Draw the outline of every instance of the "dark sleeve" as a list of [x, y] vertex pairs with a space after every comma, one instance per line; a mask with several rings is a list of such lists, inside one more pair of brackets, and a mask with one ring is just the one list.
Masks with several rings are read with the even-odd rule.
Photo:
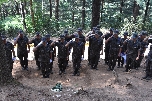
[[26, 43], [28, 44], [29, 39], [26, 37]]
[[85, 36], [83, 36], [82, 42], [86, 43]]
[[75, 35], [73, 33], [70, 37], [72, 38], [70, 39], [75, 38]]
[[108, 35], [106, 33], [105, 38], [106, 41], [108, 39]]
[[93, 37], [91, 35], [89, 38], [89, 42], [92, 41]]
[[75, 42], [70, 42], [69, 47], [73, 47], [74, 43]]
[[35, 40], [33, 38], [32, 43], [35, 43]]
[[11, 42], [11, 50], [14, 50], [14, 46]]
[[59, 46], [59, 42], [55, 42], [55, 46], [59, 47], [57, 46]]

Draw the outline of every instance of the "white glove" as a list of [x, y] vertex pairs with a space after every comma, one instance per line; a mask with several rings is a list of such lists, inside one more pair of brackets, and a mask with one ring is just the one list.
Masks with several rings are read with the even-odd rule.
[[70, 40], [70, 43], [74, 41], [72, 40]]
[[42, 40], [38, 45], [38, 46], [42, 44], [43, 42]]
[[13, 57], [12, 60], [15, 61], [16, 59], [16, 57]]
[[83, 56], [82, 58], [81, 56], [81, 60], [84, 60]]
[[52, 59], [50, 59], [50, 63], [52, 63]]

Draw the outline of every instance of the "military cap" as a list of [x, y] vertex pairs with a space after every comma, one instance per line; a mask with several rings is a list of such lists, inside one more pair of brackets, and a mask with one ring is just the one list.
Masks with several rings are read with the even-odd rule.
[[147, 31], [142, 31], [141, 30], [140, 35], [147, 35]]
[[77, 29], [78, 32], [82, 32], [82, 29], [80, 28]]
[[116, 30], [114, 30], [114, 34], [119, 34], [119, 32], [116, 28]]
[[23, 34], [24, 34], [23, 30], [19, 30], [18, 33]]
[[138, 38], [138, 34], [137, 33], [133, 33], [132, 38]]
[[47, 40], [46, 37], [42, 37], [41, 41], [42, 40], [44, 42], [48, 41]]
[[101, 25], [97, 25], [97, 28], [101, 28]]
[[48, 34], [44, 36], [47, 38], [51, 38], [49, 37], [52, 35]]
[[98, 29], [97, 31], [96, 29], [95, 34], [100, 35], [100, 31]]
[[124, 32], [124, 34], [122, 35], [128, 36], [128, 32]]
[[38, 36], [39, 34], [40, 36], [40, 32], [39, 32], [34, 33]]
[[76, 33], [75, 38], [79, 38], [79, 35], [77, 34]]
[[8, 38], [4, 35], [0, 36], [2, 37], [2, 40], [4, 40]]
[[60, 37], [61, 38], [65, 38], [65, 35], [61, 34]]
[[91, 30], [95, 31], [97, 27], [93, 27], [93, 29]]
[[110, 28], [109, 31], [114, 31], [114, 29], [112, 28]]
[[66, 30], [65, 29], [64, 34], [67, 34], [68, 32], [68, 30]]

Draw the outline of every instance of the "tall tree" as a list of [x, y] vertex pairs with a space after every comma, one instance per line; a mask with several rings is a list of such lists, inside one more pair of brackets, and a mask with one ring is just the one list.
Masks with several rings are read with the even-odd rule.
[[100, 16], [100, 10], [101, 0], [93, 0], [92, 3], [92, 18], [91, 29], [95, 26], [99, 24]]
[[30, 7], [32, 20], [33, 27], [35, 30], [35, 22], [34, 15], [33, 6], [33, 2], [34, 1], [30, 0]]
[[138, 5], [136, 0], [134, 0], [133, 11], [134, 23], [136, 22], [136, 19], [139, 14], [139, 5]]
[[82, 9], [82, 28], [85, 28], [85, 5], [86, 1], [84, 0], [83, 0]]
[[10, 65], [7, 65], [6, 52], [4, 48], [4, 44], [3, 44], [1, 36], [0, 37], [0, 50], [1, 48], [0, 55], [0, 62], [1, 60], [0, 65], [0, 85], [7, 84], [5, 83], [10, 83], [14, 80], [13, 79], [12, 75], [8, 66]]
[[24, 2], [21, 2], [21, 10], [22, 14], [21, 12], [23, 25], [25, 32], [27, 28], [26, 28], [25, 15], [24, 8], [25, 10], [24, 6]]
[[150, 4], [150, 0], [148, 0], [146, 4], [146, 7], [144, 16], [143, 23], [145, 23], [148, 12], [148, 9]]
[[19, 5], [17, 1], [15, 1], [15, 6], [17, 16], [18, 15], [20, 14], [19, 10], [20, 12], [19, 8]]
[[103, 20], [103, 12], [104, 4], [104, 0], [102, 0], [101, 7], [101, 23]]
[[59, 23], [58, 25], [59, 19], [59, 0], [55, 0], [55, 18], [57, 22], [56, 23], [56, 29], [59, 30]]
[[124, 1], [126, 0], [120, 0], [120, 12], [122, 15], [124, 5]]
[[50, 6], [50, 18], [52, 18], [52, 0], [49, 0]]

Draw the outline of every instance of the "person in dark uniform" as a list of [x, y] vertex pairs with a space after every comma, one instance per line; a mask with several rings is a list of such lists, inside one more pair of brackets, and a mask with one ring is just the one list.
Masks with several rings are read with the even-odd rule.
[[[5, 46], [4, 47], [6, 52], [6, 56], [8, 61], [7, 62], [9, 63], [6, 63], [10, 66], [8, 66], [10, 70], [11, 74], [12, 73], [13, 65], [13, 63], [16, 58], [14, 48], [14, 46], [11, 42], [7, 41], [6, 40], [7, 37], [3, 35], [2, 38], [3, 42]], [[13, 53], [13, 57], [12, 59], [12, 55]]]
[[108, 71], [113, 70], [114, 70], [114, 68], [116, 65], [117, 57], [120, 56], [122, 47], [122, 42], [120, 37], [118, 37], [119, 33], [119, 31], [117, 30], [115, 30], [113, 35], [106, 40], [105, 43], [109, 43], [109, 56], [108, 54], [109, 58], [108, 56], [109, 62], [108, 67], [109, 65]]
[[144, 57], [144, 53], [145, 53], [147, 46], [148, 48], [147, 42], [144, 41], [145, 37], [146, 39], [147, 33], [145, 31], [141, 31], [140, 34], [139, 39], [138, 37], [138, 41], [140, 45], [139, 55], [136, 59], [136, 62], [135, 69], [138, 69], [140, 66], [141, 62]]
[[[56, 56], [56, 50], [55, 46], [51, 46], [52, 56], [52, 63], [51, 61], [49, 70], [51, 74], [53, 74], [53, 70], [52, 72], [53, 66], [53, 62]], [[45, 36], [47, 41], [47, 45], [52, 45], [50, 44], [54, 41], [50, 39], [51, 35], [49, 34], [48, 34]]]
[[[41, 41], [41, 36], [39, 32], [36, 32], [35, 38], [29, 41], [29, 45], [30, 44], [34, 43], [34, 47], [36, 47]], [[39, 54], [37, 50], [35, 53], [34, 51], [35, 61], [36, 59], [36, 64], [38, 67], [37, 66], [38, 70], [42, 69], [40, 67], [40, 63], [38, 59], [39, 58]]]
[[[28, 70], [28, 62], [27, 57], [28, 59], [28, 54], [30, 51], [30, 46], [28, 42], [28, 39], [25, 35], [24, 37], [24, 33], [21, 29], [19, 32], [19, 34], [15, 41], [14, 40], [14, 45], [15, 47], [17, 43], [17, 55], [20, 60], [20, 64], [21, 64], [23, 70]], [[27, 50], [27, 45], [28, 47], [29, 50]]]
[[[105, 51], [104, 49], [105, 55], [105, 64], [107, 64], [108, 66], [109, 62], [109, 58], [108, 60], [109, 52], [109, 43], [105, 43]], [[110, 37], [113, 35], [113, 30], [115, 29], [111, 28], [110, 29], [109, 31], [111, 32], [101, 36], [103, 38], [105, 38], [105, 41]]]
[[[91, 64], [90, 51], [91, 49], [91, 41], [89, 42], [88, 51], [88, 65], [92, 65]], [[88, 36], [93, 37], [94, 34], [95, 36], [96, 27], [93, 27], [92, 31], [90, 31], [88, 32], [86, 37], [90, 37]]]
[[[65, 30], [64, 33], [65, 37], [65, 41], [68, 42], [73, 39], [71, 38], [75, 38], [74, 37], [73, 35], [69, 35], [68, 30]], [[68, 47], [69, 52], [67, 62], [67, 66], [66, 67], [70, 66], [68, 65], [69, 57], [69, 56], [71, 52], [71, 48], [73, 47]]]
[[52, 46], [48, 45], [47, 46], [47, 42], [46, 37], [43, 37], [41, 42], [35, 47], [33, 48], [33, 52], [34, 52], [38, 51], [39, 53], [39, 58], [42, 74], [44, 79], [45, 78], [49, 78], [50, 73], [49, 68], [50, 68], [50, 64], [52, 61], [52, 52], [50, 47]]
[[[85, 42], [85, 37], [82, 33], [82, 29], [80, 28], [77, 29], [77, 33], [76, 36], [78, 33], [79, 37], [79, 41], [84, 43], [84, 49], [85, 51], [85, 46], [86, 40]], [[81, 58], [84, 58], [84, 53], [82, 53], [83, 57]]]
[[150, 50], [146, 59], [146, 75], [142, 78], [148, 80], [152, 79], [152, 46], [151, 42], [152, 44], [152, 36], [150, 36], [149, 40], [148, 38], [148, 43], [150, 43], [151, 45], [150, 44]]
[[98, 30], [96, 30], [95, 35], [87, 37], [86, 40], [87, 42], [88, 40], [90, 44], [90, 41], [91, 43], [90, 47], [91, 46], [90, 52], [91, 64], [91, 69], [97, 69], [95, 70], [99, 69], [97, 67], [100, 56], [100, 52], [103, 44], [103, 40], [100, 36], [100, 31]]
[[68, 43], [65, 41], [65, 37], [62, 33], [62, 35], [60, 35], [60, 42], [54, 42], [50, 45], [53, 46], [54, 45], [58, 47], [58, 60], [59, 70], [59, 74], [60, 76], [63, 72], [65, 75], [66, 72], [65, 71], [66, 69], [68, 56], [69, 52], [67, 47], [64, 46]]
[[126, 68], [125, 72], [130, 72], [128, 71], [132, 69], [130, 68], [133, 68], [135, 64], [135, 61], [137, 57], [139, 52], [138, 53], [140, 46], [138, 40], [137, 42], [138, 37], [139, 36], [135, 33], [134, 32], [130, 40], [129, 41], [125, 40], [127, 41], [127, 45], [126, 58]]
[[80, 70], [79, 72], [81, 61], [82, 53], [84, 53], [84, 43], [79, 41], [79, 35], [76, 35], [75, 37], [75, 41], [71, 41], [66, 44], [66, 47], [70, 47], [68, 46], [73, 47], [72, 59], [74, 71], [73, 73], [74, 77], [75, 75], [79, 76], [80, 74]]
[[[118, 67], [117, 68], [123, 67], [124, 63], [124, 58], [122, 56], [118, 56]], [[122, 51], [121, 49], [121, 54], [124, 55], [126, 54], [127, 46], [127, 44], [123, 44]], [[129, 38], [126, 37], [128, 36], [128, 32], [124, 32], [123, 36], [125, 36], [121, 39], [122, 41], [122, 43]], [[121, 63], [121, 67], [120, 65]]]

